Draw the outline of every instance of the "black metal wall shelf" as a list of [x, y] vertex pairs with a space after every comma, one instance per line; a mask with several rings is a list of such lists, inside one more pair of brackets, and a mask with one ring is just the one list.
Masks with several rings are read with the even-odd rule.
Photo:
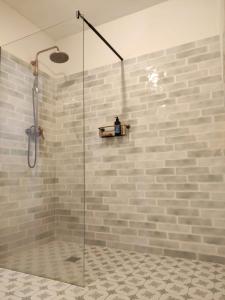
[[130, 130], [130, 125], [125, 124], [121, 124], [121, 134], [119, 135], [115, 135], [115, 126], [113, 125], [109, 126], [99, 127], [99, 136], [102, 138], [110, 138], [115, 137], [126, 136], [128, 133], [129, 128]]

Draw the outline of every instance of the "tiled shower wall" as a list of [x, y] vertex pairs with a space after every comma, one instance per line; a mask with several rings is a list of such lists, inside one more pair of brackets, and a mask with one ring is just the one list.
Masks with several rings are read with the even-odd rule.
[[[86, 243], [133, 250], [225, 262], [225, 166], [225, 144], [224, 139], [225, 123], [224, 92], [221, 77], [221, 63], [219, 37], [213, 37], [170, 49], [127, 60], [122, 67], [120, 63], [85, 72], [85, 123], [83, 119], [82, 73], [72, 75], [66, 79], [54, 80], [44, 75], [42, 82], [43, 86], [40, 104], [40, 125], [44, 127], [46, 139], [41, 141], [39, 164], [35, 170], [28, 169], [26, 163], [26, 153], [27, 141], [24, 130], [32, 124], [31, 90], [33, 77], [29, 68], [13, 57], [5, 55], [2, 62], [1, 85], [1, 126], [0, 130], [1, 166], [0, 178], [2, 211], [0, 236], [2, 252], [35, 241], [43, 242], [53, 238], [54, 231], [57, 239], [81, 241], [83, 237], [84, 216], [83, 209], [83, 177], [84, 173], [83, 148], [83, 123], [86, 130], [85, 148], [86, 188]], [[128, 136], [102, 140], [98, 136], [98, 127], [113, 124], [115, 115], [119, 115], [121, 120], [132, 125]]]
[[39, 120], [40, 124], [44, 129], [45, 140], [40, 140], [38, 164], [34, 169], [29, 169], [27, 165], [27, 137], [24, 130], [33, 124], [32, 113], [32, 92], [33, 78], [32, 71], [29, 66], [13, 56], [9, 55], [6, 51], [2, 51], [1, 60], [0, 87], [0, 206], [1, 210], [0, 215], [0, 256], [23, 247], [27, 247], [28, 243], [36, 243], [45, 242], [53, 239], [54, 233], [54, 206], [57, 199], [54, 195], [55, 173], [55, 163], [53, 159], [54, 137], [54, 133], [56, 121], [53, 108], [54, 106], [54, 87], [52, 79], [42, 74], [39, 79], [40, 84], [39, 107]]
[[[86, 243], [147, 252], [216, 261], [225, 263], [225, 124], [224, 93], [221, 72], [222, 68], [220, 52], [219, 37], [213, 37], [124, 61], [122, 68], [120, 63], [89, 71], [85, 74], [86, 172]], [[57, 122], [60, 128], [64, 128], [67, 137], [74, 132], [80, 137], [81, 126], [82, 74], [76, 74], [68, 79], [68, 84], [56, 100], [59, 106]], [[60, 171], [57, 175], [59, 182], [71, 184], [79, 170], [79, 159], [81, 155], [80, 138], [77, 143], [74, 139], [73, 144], [64, 142], [63, 148], [59, 145], [61, 159], [58, 167]], [[76, 206], [70, 212], [68, 204], [73, 198], [67, 196], [67, 189], [65, 184], [64, 193], [60, 198], [60, 209], [57, 216], [58, 220], [59, 236], [73, 236], [79, 229], [79, 205], [76, 216]], [[125, 137], [102, 139], [98, 137], [98, 127], [113, 124], [116, 114], [122, 121], [131, 125], [130, 134]], [[81, 182], [77, 179], [74, 189], [74, 196], [79, 192]], [[68, 161], [68, 168], [63, 166], [63, 157]], [[63, 110], [62, 101], [66, 103]]]

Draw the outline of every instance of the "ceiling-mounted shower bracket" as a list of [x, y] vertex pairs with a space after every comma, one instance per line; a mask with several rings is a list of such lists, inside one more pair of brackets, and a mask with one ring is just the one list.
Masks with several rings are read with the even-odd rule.
[[123, 61], [123, 57], [112, 47], [109, 43], [97, 30], [80, 12], [78, 9], [76, 12], [76, 18], [79, 19], [81, 18], [88, 26], [92, 31], [94, 31], [97, 36], [117, 55], [121, 61]]
[[76, 18], [79, 19], [81, 15], [80, 11], [78, 9], [76, 12]]

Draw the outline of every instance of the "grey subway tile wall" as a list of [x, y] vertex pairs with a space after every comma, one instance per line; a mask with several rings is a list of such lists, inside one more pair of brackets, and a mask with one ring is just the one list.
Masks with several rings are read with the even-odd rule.
[[[127, 60], [122, 65], [118, 63], [85, 72], [84, 84], [85, 90], [85, 174], [86, 178], [85, 193], [85, 213], [86, 243], [96, 245], [180, 257], [225, 263], [225, 244], [224, 240], [225, 226], [225, 147], [224, 139], [225, 129], [224, 89], [219, 36], [209, 38]], [[34, 233], [31, 222], [39, 222], [40, 226], [34, 228], [38, 239], [53, 238], [57, 240], [81, 242], [84, 223], [83, 214], [84, 188], [83, 175], [83, 102], [83, 74], [79, 73], [58, 79], [43, 77], [46, 88], [40, 120], [48, 135], [40, 147], [39, 175], [34, 183], [27, 181], [27, 170], [25, 160], [25, 137], [21, 127], [16, 126], [16, 120], [20, 125], [22, 115], [25, 121], [30, 120], [29, 111], [31, 104], [26, 97], [27, 91], [7, 90], [7, 98], [1, 97], [1, 104], [7, 124], [12, 116], [15, 121], [13, 125], [14, 131], [7, 134], [1, 144], [1, 154], [4, 160], [0, 181], [4, 189], [2, 201], [6, 220], [2, 219], [2, 235], [8, 230], [9, 234], [2, 245], [2, 252], [8, 251], [12, 245], [11, 239], [23, 240], [18, 236], [13, 238], [12, 231], [13, 225], [22, 235], [27, 229], [26, 224], [31, 224], [30, 231]], [[98, 127], [113, 124], [116, 114], [123, 121], [131, 125], [129, 134], [124, 137], [101, 139], [98, 135]], [[2, 75], [2, 90], [7, 89], [9, 74], [17, 72], [5, 63]], [[24, 80], [31, 79], [30, 72], [23, 70]], [[13, 98], [18, 98], [18, 108], [14, 106]], [[15, 64], [12, 59], [7, 58], [10, 64]], [[11, 173], [6, 158], [13, 169]], [[19, 160], [19, 166], [12, 165]], [[21, 132], [16, 134], [18, 128]]]
[[[92, 84], [87, 85], [85, 89], [86, 127], [86, 197], [86, 239], [87, 243], [139, 251], [220, 262], [225, 262], [225, 249], [223, 241], [225, 221], [224, 146], [224, 88], [222, 80], [222, 71], [219, 36], [215, 36], [162, 51], [152, 53], [126, 61], [122, 67], [120, 63], [88, 72], [87, 76], [95, 76]], [[129, 136], [115, 139], [99, 139], [97, 132], [98, 127], [112, 124], [114, 115], [119, 115], [121, 119], [131, 125]], [[104, 79], [104, 83], [100, 82], [99, 78]]]
[[54, 130], [56, 123], [56, 119], [52, 107], [54, 107], [54, 83], [52, 79], [45, 74], [40, 74], [39, 117], [40, 124], [45, 130], [45, 140], [41, 140], [39, 146], [39, 163], [36, 169], [32, 170], [27, 167], [27, 138], [25, 131], [32, 123], [32, 94], [33, 77], [31, 69], [19, 59], [2, 50], [1, 59], [0, 87], [0, 184], [1, 221], [0, 230], [0, 256], [2, 257], [24, 248], [26, 249], [28, 245], [43, 243], [54, 239], [55, 207], [55, 203], [57, 199], [54, 194], [54, 185], [57, 180], [55, 176], [55, 166], [53, 153], [55, 138]]

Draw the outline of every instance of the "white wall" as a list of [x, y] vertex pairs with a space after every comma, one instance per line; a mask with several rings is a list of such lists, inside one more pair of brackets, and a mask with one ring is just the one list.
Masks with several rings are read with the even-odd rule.
[[2, 1], [0, 1], [0, 45], [2, 45], [32, 33], [38, 30], [38, 28], [36, 27], [31, 23], [7, 5]]
[[[220, 20], [221, 16], [220, 9], [220, 0], [170, 0], [161, 4], [157, 5], [136, 13], [96, 27], [114, 47], [125, 59], [166, 48], [173, 47], [181, 44], [219, 34], [220, 32]], [[107, 48], [90, 30], [85, 32], [85, 68], [89, 69], [116, 62], [117, 58]], [[68, 64], [68, 72], [80, 71], [82, 66], [81, 62], [82, 58], [81, 51], [79, 46], [82, 40], [82, 34], [77, 34], [64, 39], [59, 42], [71, 55], [73, 61], [77, 61], [76, 65], [72, 64]]]
[[[2, 48], [5, 49], [16, 56], [22, 59], [28, 63], [35, 57], [35, 53], [40, 50], [44, 48], [48, 47], [54, 44], [54, 42], [49, 36], [42, 32], [38, 32], [39, 30], [37, 27], [10, 7], [0, 0], [0, 46], [10, 43]], [[25, 36], [33, 34], [33, 36], [22, 39]], [[16, 40], [21, 39], [20, 42]]]
[[[96, 27], [125, 59], [166, 48], [173, 47], [188, 42], [219, 34], [221, 23], [220, 0], [168, 0], [168, 1], [136, 13]], [[36, 31], [37, 29], [34, 25], [5, 4], [0, 0], [0, 45]], [[91, 30], [85, 31], [85, 68], [89, 69], [112, 63], [118, 61], [116, 57]], [[69, 53], [70, 57], [69, 63], [60, 66], [55, 64], [48, 66], [55, 74], [74, 73], [82, 70], [82, 33], [65, 38], [57, 42], [61, 48]], [[36, 51], [54, 44], [55, 42], [42, 32], [22, 41], [11, 44], [7, 49], [19, 57], [28, 62], [33, 58]]]

